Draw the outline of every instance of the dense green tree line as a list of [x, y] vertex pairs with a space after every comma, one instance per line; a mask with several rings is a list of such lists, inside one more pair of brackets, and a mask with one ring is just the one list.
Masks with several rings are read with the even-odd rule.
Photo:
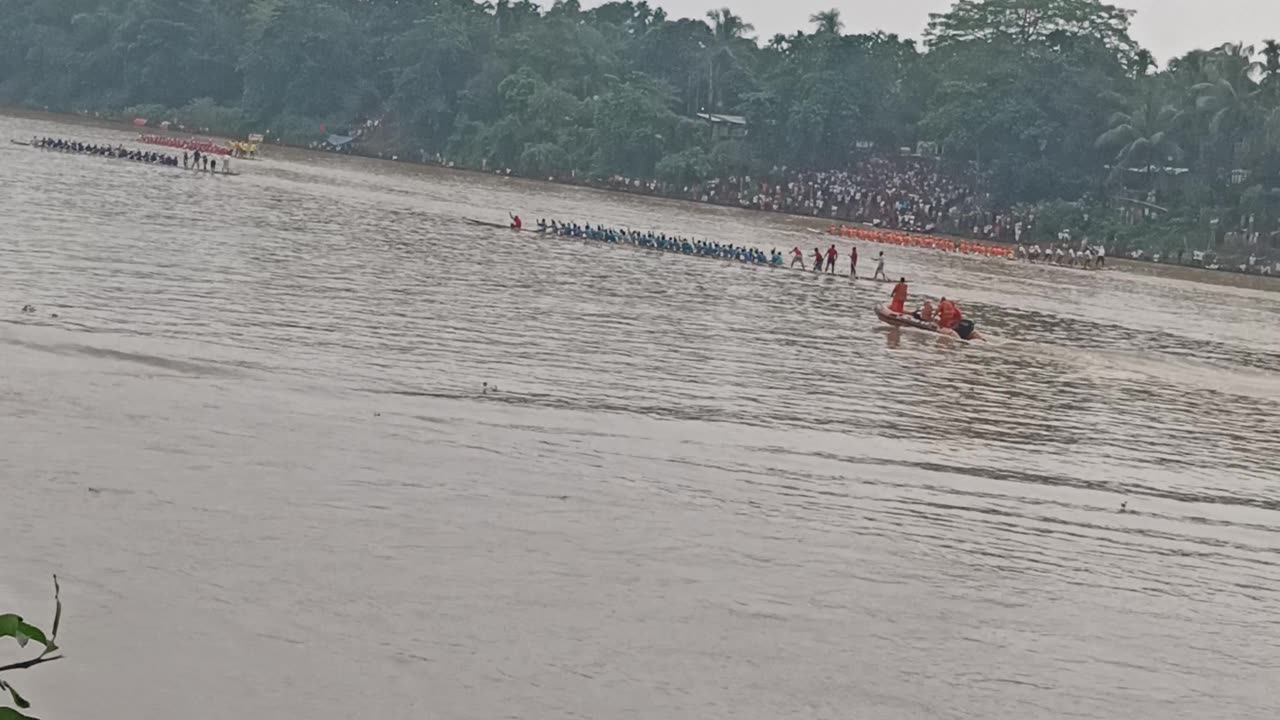
[[[1280, 171], [1280, 46], [1270, 41], [1262, 50], [1234, 45], [1190, 52], [1161, 68], [1129, 35], [1130, 12], [1093, 0], [958, 0], [948, 13], [930, 16], [922, 44], [880, 32], [849, 33], [837, 11], [816, 14], [811, 29], [757, 40], [749, 23], [726, 8], [703, 19], [675, 19], [643, 0], [582, 8], [578, 0], [558, 0], [546, 9], [524, 0], [0, 0], [0, 101], [67, 111], [137, 113], [230, 132], [270, 131], [296, 143], [376, 118], [368, 145], [404, 154], [446, 157], [463, 165], [511, 168], [530, 175], [624, 175], [683, 183], [780, 167], [821, 169], [847, 167], [858, 153], [935, 142], [945, 163], [980, 170], [994, 206], [1107, 196], [1159, 186], [1161, 202], [1181, 208], [1181, 222], [1200, 222], [1207, 212], [1274, 219], [1276, 178]], [[751, 125], [747, 138], [717, 140], [694, 115], [700, 111], [741, 114]]]

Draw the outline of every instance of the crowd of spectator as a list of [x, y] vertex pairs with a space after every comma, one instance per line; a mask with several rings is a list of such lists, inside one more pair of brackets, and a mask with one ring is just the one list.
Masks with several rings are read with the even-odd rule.
[[775, 212], [818, 217], [832, 221], [866, 223], [887, 229], [958, 234], [989, 240], [1016, 242], [1035, 220], [1032, 216], [1022, 217], [1007, 211], [997, 213], [973, 176], [946, 172], [935, 159], [910, 156], [866, 158], [847, 170], [803, 171], [777, 168], [763, 176], [739, 176], [720, 178], [689, 186], [675, 186], [650, 179], [638, 180], [615, 175], [603, 182], [609, 188]]

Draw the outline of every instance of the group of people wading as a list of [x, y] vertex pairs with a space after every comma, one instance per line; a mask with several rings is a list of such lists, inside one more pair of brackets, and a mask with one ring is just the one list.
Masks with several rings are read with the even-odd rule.
[[[814, 248], [812, 272], [835, 274], [839, 252], [833, 243], [825, 253], [819, 248]], [[885, 259], [884, 252], [880, 251], [876, 258], [876, 269], [872, 277], [874, 281], [890, 282], [885, 272]], [[802, 270], [806, 269], [804, 252], [797, 246], [791, 251], [792, 259], [790, 266], [794, 268], [798, 265]], [[857, 246], [853, 246], [850, 251], [850, 265], [849, 278], [858, 279], [857, 269], [859, 258]]]
[[1100, 269], [1105, 266], [1106, 250], [1103, 245], [1093, 246], [1085, 245], [1078, 251], [1064, 243], [1058, 245], [1050, 244], [1046, 249], [1036, 245], [1025, 246], [1020, 244], [1015, 251], [1017, 259], [1033, 263], [1042, 263], [1087, 269]]
[[[206, 153], [202, 153], [199, 149], [191, 153], [183, 152], [182, 163], [184, 168], [214, 172], [218, 172], [218, 158]], [[230, 159], [224, 157], [222, 161], [223, 173], [230, 173]]]

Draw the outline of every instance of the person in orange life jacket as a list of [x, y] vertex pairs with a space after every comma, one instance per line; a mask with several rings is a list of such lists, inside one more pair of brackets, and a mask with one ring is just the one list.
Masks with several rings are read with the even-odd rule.
[[940, 301], [938, 308], [938, 324], [941, 329], [954, 329], [960, 322], [963, 318], [959, 308], [954, 302], [944, 297]]
[[984, 339], [976, 330], [974, 322], [963, 317], [961, 310], [954, 302], [943, 298], [939, 304], [939, 310], [938, 324], [941, 331], [945, 332], [949, 331], [964, 340], [980, 340]]
[[901, 278], [892, 291], [892, 300], [889, 307], [891, 311], [897, 314], [901, 314], [905, 313], [905, 305], [908, 293], [908, 286], [904, 278]]

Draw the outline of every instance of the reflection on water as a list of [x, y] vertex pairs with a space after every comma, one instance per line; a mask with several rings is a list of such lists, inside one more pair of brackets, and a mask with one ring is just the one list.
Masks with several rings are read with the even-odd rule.
[[[406, 628], [426, 597], [446, 622], [404, 639], [399, 653], [443, 663], [432, 675], [477, 691], [440, 700], [450, 717], [487, 717], [520, 706], [525, 717], [654, 715], [780, 718], [811, 702], [815, 717], [847, 717], [850, 706], [880, 717], [1134, 717], [1213, 707], [1217, 717], [1273, 717], [1274, 695], [1263, 680], [1275, 669], [1280, 497], [1280, 294], [1116, 272], [1086, 273], [889, 248], [891, 275], [906, 274], [915, 293], [956, 297], [994, 342], [976, 346], [879, 325], [872, 312], [887, 286], [472, 226], [461, 217], [545, 217], [690, 234], [770, 249], [829, 244], [805, 231], [822, 223], [358, 160], [291, 153], [240, 167], [243, 177], [211, 177], [12, 147], [0, 149], [0, 318], [0, 346], [16, 363], [10, 413], [64, 429], [58, 453], [21, 424], [28, 471], [55, 475], [98, 446], [205, 445], [200, 463], [136, 465], [127, 454], [101, 456], [132, 491], [161, 493], [176, 505], [149, 508], [179, 524], [272, 546], [280, 536], [298, 540], [285, 555], [219, 566], [221, 544], [178, 540], [150, 561], [146, 530], [111, 529], [121, 550], [112, 569], [81, 569], [83, 585], [113, 588], [110, 571], [142, 573], [133, 597], [167, 594], [188, 579], [242, 589], [293, 563], [328, 569], [253, 594], [247, 613], [266, 626], [291, 613], [284, 595], [327, 595], [335, 582], [367, 591], [312, 601], [291, 628], [300, 644], [324, 637], [324, 619], [350, 611]], [[433, 568], [409, 591], [392, 576], [374, 575], [355, 550], [371, 527], [392, 566], [411, 556]], [[364, 426], [337, 431], [327, 417], [336, 402], [382, 407], [400, 423], [390, 436], [367, 437]], [[394, 716], [425, 697], [373, 656], [366, 683]], [[355, 484], [321, 507], [305, 489], [250, 485], [238, 472], [252, 459], [272, 477]], [[119, 143], [128, 137], [115, 131], [0, 117], [0, 137], [47, 133]], [[269, 508], [293, 506], [297, 521], [263, 516], [264, 534], [237, 522], [230, 487]], [[601, 499], [593, 513], [530, 508], [532, 496], [568, 503], [570, 478]], [[438, 469], [430, 505], [401, 506], [411, 465]], [[142, 512], [125, 497], [68, 514], [93, 539], [105, 514]], [[556, 617], [552, 631], [479, 629], [495, 617], [526, 617], [535, 606]], [[195, 378], [225, 397], [198, 407], [171, 400]], [[581, 670], [612, 688], [586, 698], [557, 679]], [[165, 551], [196, 563], [177, 575], [142, 568], [166, 565]], [[20, 486], [21, 502], [38, 507], [54, 489]], [[507, 645], [516, 631], [541, 654], [535, 663]], [[326, 717], [350, 716], [340, 700], [308, 711]], [[420, 545], [425, 515], [446, 543]], [[538, 594], [570, 582], [576, 601]], [[751, 668], [780, 659], [787, 662], [758, 679]], [[190, 693], [163, 705], [191, 714]], [[568, 656], [602, 654], [575, 671]], [[48, 553], [74, 563], [75, 548]], [[583, 625], [557, 614], [571, 606]]]

